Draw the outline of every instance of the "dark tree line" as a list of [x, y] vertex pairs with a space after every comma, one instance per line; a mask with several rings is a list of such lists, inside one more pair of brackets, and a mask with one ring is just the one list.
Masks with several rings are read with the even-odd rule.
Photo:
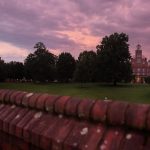
[[77, 60], [69, 53], [65, 52], [62, 53], [58, 56], [56, 56], [47, 50], [45, 45], [41, 42], [36, 43], [34, 47], [36, 52], [29, 54], [23, 63], [19, 62], [12, 62], [6, 63], [0, 58], [0, 81], [4, 81], [6, 79], [15, 79], [19, 80], [23, 79], [30, 80], [37, 82], [51, 82], [55, 81], [64, 82], [72, 82], [70, 81], [79, 82], [110, 82], [115, 85], [119, 82], [129, 82], [132, 76], [131, 59], [128, 42], [128, 36], [123, 33], [115, 33], [109, 36], [105, 36], [100, 44], [96, 46], [96, 52], [92, 51], [85, 51], [81, 52]]

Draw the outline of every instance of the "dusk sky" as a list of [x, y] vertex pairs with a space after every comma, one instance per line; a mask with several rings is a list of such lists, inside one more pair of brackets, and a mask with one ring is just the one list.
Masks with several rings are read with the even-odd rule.
[[70, 52], [73, 56], [77, 58], [80, 52], [84, 50], [96, 50], [96, 46], [101, 40], [105, 35], [111, 34], [115, 32], [126, 32], [129, 36], [130, 51], [133, 55], [136, 46], [138, 43], [142, 45], [144, 55], [150, 59], [150, 0], [0, 0], [0, 57], [6, 61], [23, 61], [26, 56], [35, 50], [33, 48], [36, 43], [40, 41], [44, 43], [49, 50], [53, 53], [57, 55], [63, 51]]

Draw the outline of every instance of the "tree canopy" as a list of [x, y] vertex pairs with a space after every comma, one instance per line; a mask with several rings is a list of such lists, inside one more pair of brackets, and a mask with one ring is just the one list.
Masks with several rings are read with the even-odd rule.
[[54, 81], [56, 79], [61, 82], [67, 82], [73, 80], [79, 82], [110, 82], [115, 85], [119, 82], [129, 82], [133, 78], [132, 74], [131, 61], [131, 56], [129, 51], [128, 36], [124, 33], [115, 33], [110, 35], [103, 38], [101, 43], [96, 46], [96, 52], [92, 51], [84, 51], [79, 54], [78, 61], [69, 53], [65, 52], [61, 53], [58, 57], [51, 53], [42, 42], [37, 42], [34, 46], [35, 51], [27, 56], [24, 62], [24, 64], [20, 62], [13, 62], [5, 63], [0, 57], [0, 81], [4, 81], [6, 78], [11, 79], [24, 79], [24, 76], [27, 80], [30, 79], [36, 82]]
[[69, 82], [67, 81], [72, 80], [73, 76], [73, 75], [75, 68], [76, 63], [75, 60], [71, 54], [66, 52], [64, 52], [60, 54], [57, 61], [56, 65], [57, 71], [57, 77], [59, 81], [64, 82]]
[[91, 82], [95, 81], [96, 77], [96, 53], [93, 51], [85, 51], [81, 53], [80, 54], [78, 58], [77, 63], [77, 64], [74, 76], [75, 81], [82, 82]]
[[5, 75], [6, 71], [5, 68], [5, 64], [4, 60], [1, 59], [1, 56], [0, 59], [0, 82], [4, 81], [6, 77]]
[[14, 61], [10, 61], [12, 62], [6, 63], [6, 77], [9, 79], [23, 79], [24, 75], [24, 67], [23, 63]]
[[130, 61], [131, 57], [129, 50], [128, 37], [129, 36], [124, 33], [115, 33], [109, 36], [105, 36], [102, 40], [101, 44], [96, 46], [97, 50], [97, 54], [99, 79], [102, 81], [107, 82], [113, 82], [115, 86], [117, 82], [124, 81], [126, 82], [131, 80], [132, 74], [132, 70]]
[[39, 42], [35, 44], [34, 48], [36, 49], [34, 53], [29, 54], [25, 60], [25, 63], [26, 77], [29, 78], [33, 79], [35, 81], [45, 82], [46, 81], [52, 81], [54, 80], [55, 68], [56, 57], [46, 49], [45, 45], [41, 42]]

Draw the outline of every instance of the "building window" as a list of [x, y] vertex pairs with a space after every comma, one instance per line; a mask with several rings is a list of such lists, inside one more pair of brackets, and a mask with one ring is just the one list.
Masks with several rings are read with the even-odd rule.
[[141, 59], [139, 58], [137, 58], [137, 63], [141, 63]]
[[143, 68], [143, 72], [145, 72], [145, 68]]
[[136, 70], [139, 72], [142, 70], [139, 68]]

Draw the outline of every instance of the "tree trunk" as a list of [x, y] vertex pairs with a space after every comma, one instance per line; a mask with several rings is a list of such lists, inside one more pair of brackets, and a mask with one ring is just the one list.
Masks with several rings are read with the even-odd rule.
[[115, 80], [114, 79], [113, 85], [116, 86], [117, 85], [117, 81]]

